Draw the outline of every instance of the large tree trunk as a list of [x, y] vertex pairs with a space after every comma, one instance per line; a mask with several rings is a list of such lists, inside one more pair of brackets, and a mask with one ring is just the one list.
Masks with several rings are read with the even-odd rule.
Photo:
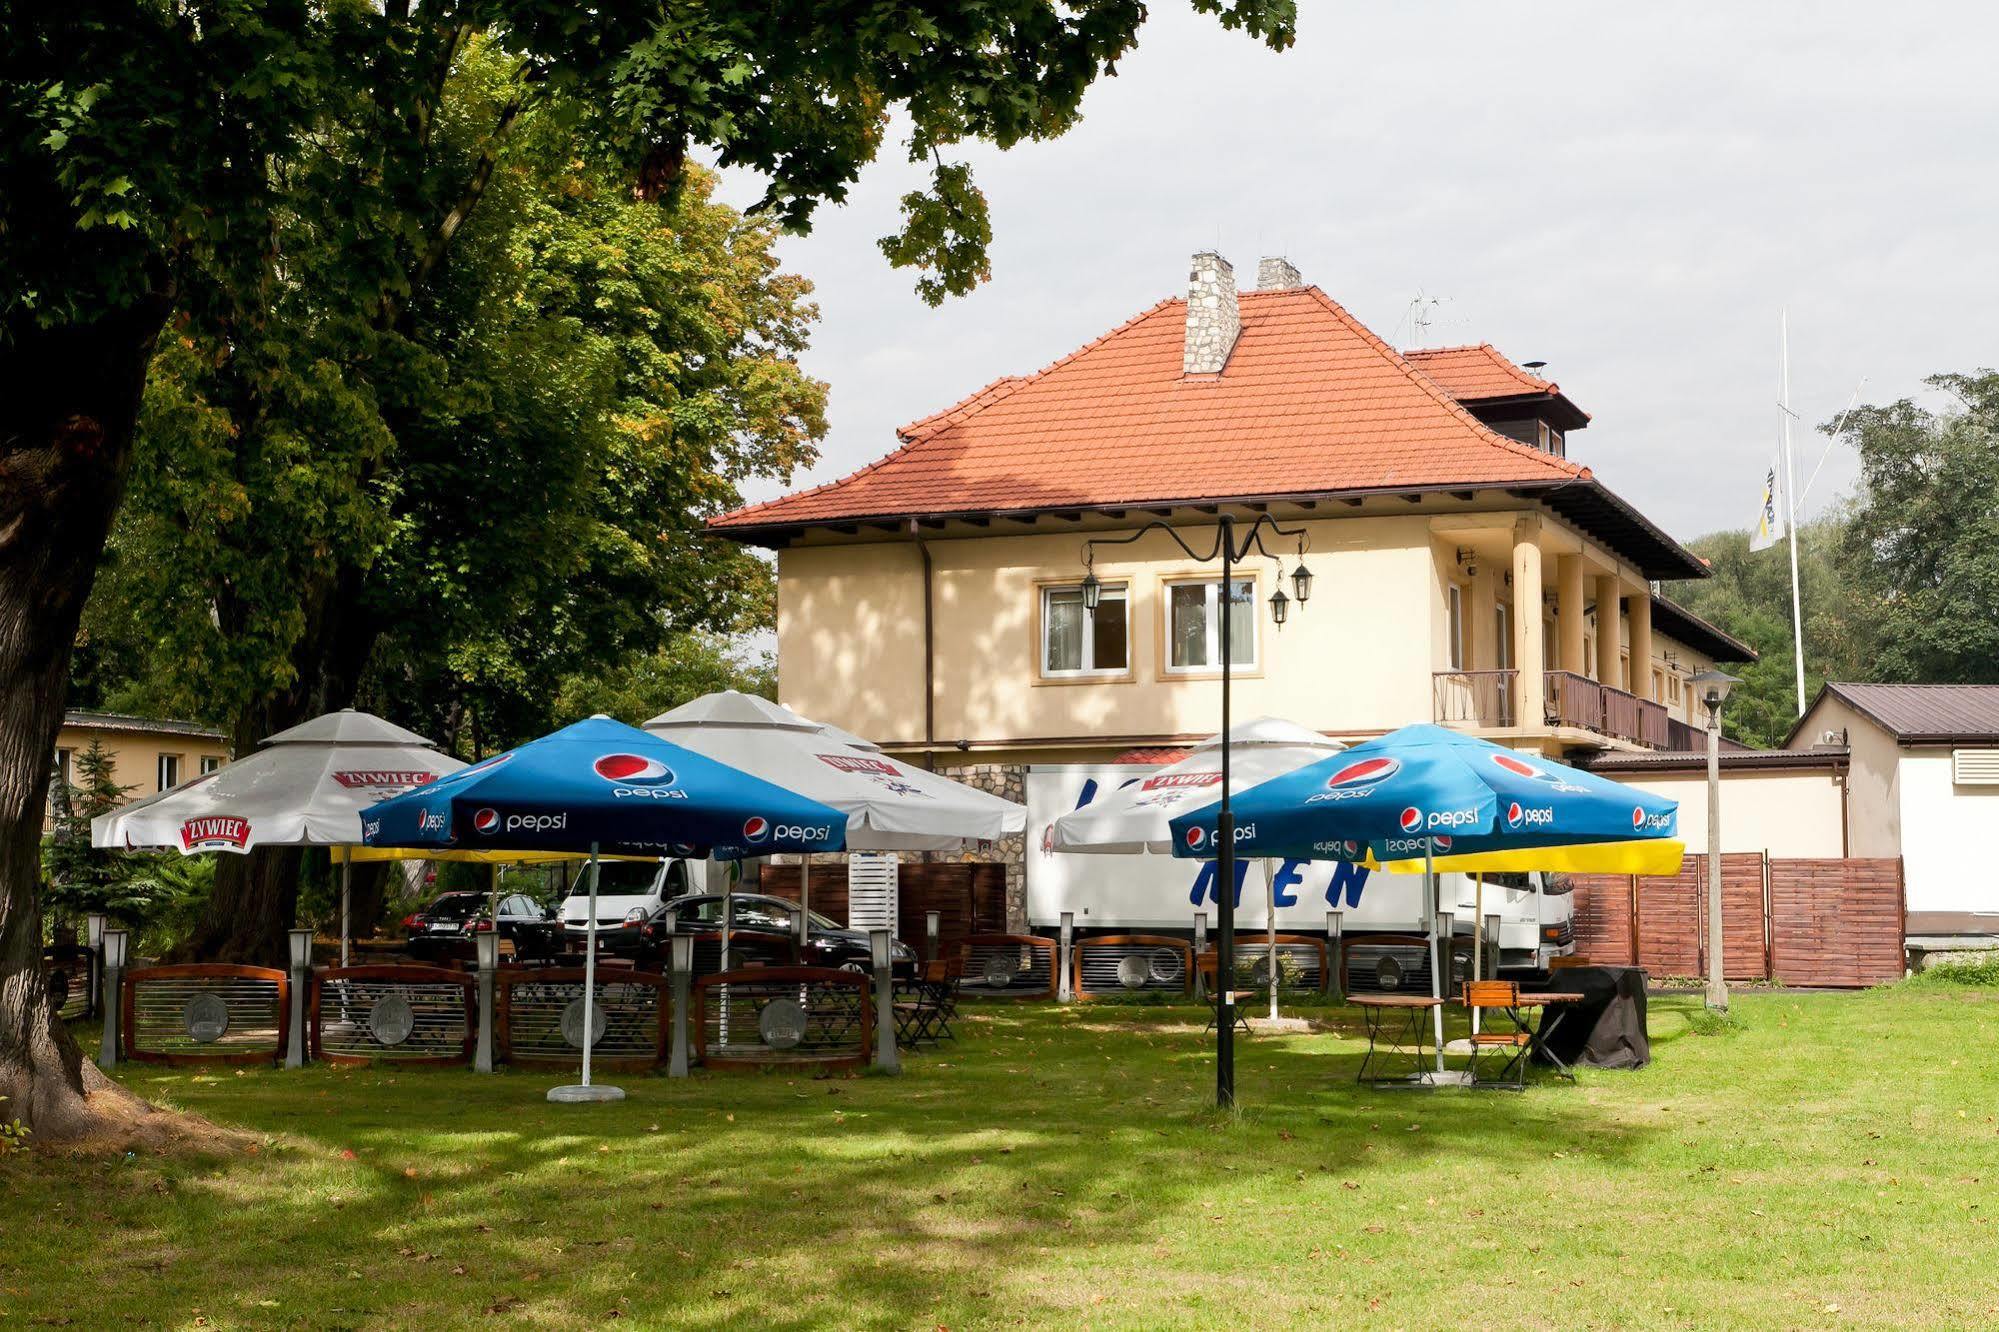
[[[354, 702], [361, 674], [378, 632], [361, 607], [362, 571], [345, 569], [312, 581], [303, 592], [304, 628], [291, 653], [295, 682], [283, 691], [256, 700], [239, 714], [232, 728], [232, 747], [239, 758], [254, 753], [258, 742], [279, 731]], [[274, 847], [255, 851], [247, 857], [221, 856], [211, 899], [202, 923], [176, 951], [177, 960], [280, 966], [287, 965], [286, 931], [295, 926], [302, 851], [296, 848]]]
[[101, 1126], [102, 1110], [87, 1099], [81, 1052], [54, 1013], [41, 961], [40, 845], [51, 758], [63, 716], [67, 675], [75, 633], [124, 488], [141, 390], [167, 302], [159, 299], [85, 326], [23, 331], [10, 343], [0, 338], [0, 537], [0, 1095], [6, 1098], [0, 1117], [22, 1119], [42, 1142], [87, 1135]]

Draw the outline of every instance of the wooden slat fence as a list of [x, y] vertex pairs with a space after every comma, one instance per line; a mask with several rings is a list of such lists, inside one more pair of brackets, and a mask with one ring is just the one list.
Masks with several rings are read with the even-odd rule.
[[[898, 938], [921, 952], [926, 940], [926, 912], [939, 911], [941, 956], [957, 956], [964, 941], [973, 934], [1003, 933], [1006, 928], [1005, 865], [987, 862], [949, 862], [929, 863], [905, 861], [898, 868]], [[844, 923], [848, 918], [847, 864], [814, 862], [811, 869], [810, 904], [813, 910]], [[796, 901], [799, 896], [799, 865], [773, 864], [762, 867], [759, 891]]]
[[[1794, 986], [1859, 987], [1892, 981], [1903, 974], [1904, 903], [1901, 865], [1898, 859], [1776, 859], [1754, 852], [1723, 855], [1723, 961], [1729, 981], [1775, 979]], [[1576, 953], [1596, 961], [1642, 965], [1656, 976], [1700, 976], [1706, 968], [1706, 858], [1690, 855], [1678, 876], [1572, 875]]]

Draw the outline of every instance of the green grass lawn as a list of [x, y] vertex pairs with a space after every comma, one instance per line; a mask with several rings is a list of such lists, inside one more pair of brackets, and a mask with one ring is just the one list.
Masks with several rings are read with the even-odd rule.
[[0, 1323], [238, 1327], [588, 1326], [765, 1327], [1547, 1327], [1999, 1326], [1999, 991], [1906, 987], [1855, 995], [1756, 993], [1737, 997], [1738, 1031], [1696, 1033], [1694, 1000], [1654, 999], [1652, 1068], [1534, 1085], [1526, 1094], [1360, 1090], [1353, 1015], [1328, 1009], [1337, 1033], [1249, 1039], [1239, 1050], [1240, 1118], [1211, 1112], [1212, 1064], [1198, 1009], [1113, 1006], [969, 1006], [955, 1047], [910, 1058], [901, 1078], [731, 1074], [624, 1078], [631, 1099], [606, 1108], [547, 1105], [548, 1073], [313, 1068], [299, 1073], [127, 1069], [137, 1092], [257, 1133], [259, 1146], [228, 1158], [14, 1159], [0, 1163]]

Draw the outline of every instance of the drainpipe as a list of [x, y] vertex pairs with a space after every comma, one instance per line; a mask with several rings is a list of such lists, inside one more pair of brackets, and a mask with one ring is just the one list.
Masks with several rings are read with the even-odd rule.
[[924, 753], [924, 767], [928, 770], [935, 770], [934, 741], [935, 737], [934, 650], [933, 619], [933, 561], [926, 543], [920, 534], [918, 520], [912, 517], [907, 520], [908, 531], [921, 558], [923, 587], [922, 625], [923, 629]]

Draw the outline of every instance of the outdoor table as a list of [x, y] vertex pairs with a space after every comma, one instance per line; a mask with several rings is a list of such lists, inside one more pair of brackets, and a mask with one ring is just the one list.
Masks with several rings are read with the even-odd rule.
[[[1420, 1085], [1424, 1076], [1423, 1061], [1430, 1012], [1444, 1005], [1445, 1000], [1425, 995], [1363, 995], [1351, 996], [1349, 1002], [1363, 1011], [1369, 1043], [1356, 1080], [1377, 1086]], [[1398, 1077], [1380, 1076], [1382, 1066], [1399, 1057], [1411, 1058], [1415, 1066], [1411, 1073]]]
[[1580, 995], [1579, 999], [1548, 1011], [1542, 1037], [1545, 1049], [1538, 1062], [1602, 1068], [1642, 1068], [1650, 1062], [1646, 1020], [1646, 988], [1649, 978], [1644, 968], [1625, 965], [1592, 965], [1556, 971], [1553, 982]]
[[1528, 1032], [1530, 1043], [1530, 1057], [1538, 1056], [1555, 1067], [1559, 1073], [1573, 1079], [1573, 1074], [1568, 1064], [1548, 1048], [1546, 1041], [1561, 1025], [1574, 1005], [1581, 1003], [1587, 997], [1580, 992], [1552, 991], [1518, 994], [1517, 1009], [1540, 1007], [1546, 1010], [1538, 1027], [1530, 1026], [1516, 1009], [1514, 1016], [1523, 1030]]

